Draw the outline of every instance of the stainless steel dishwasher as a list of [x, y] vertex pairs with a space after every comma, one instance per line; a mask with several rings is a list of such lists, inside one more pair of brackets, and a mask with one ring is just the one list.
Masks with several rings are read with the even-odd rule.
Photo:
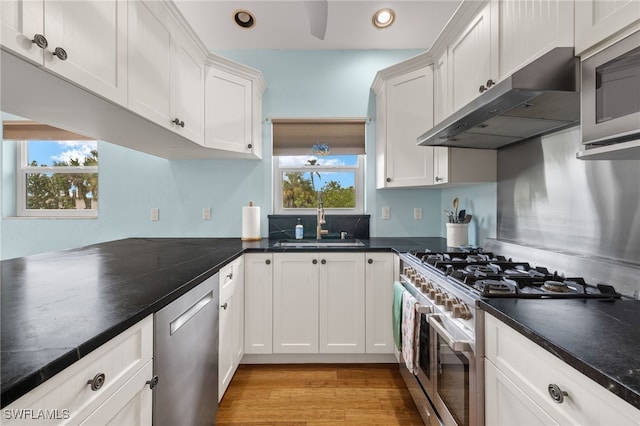
[[159, 379], [154, 391], [153, 408], [153, 422], [154, 426], [169, 425], [208, 425], [215, 424], [218, 401], [218, 320], [219, 314], [218, 273], [202, 283], [156, 313], [154, 317], [154, 373]]

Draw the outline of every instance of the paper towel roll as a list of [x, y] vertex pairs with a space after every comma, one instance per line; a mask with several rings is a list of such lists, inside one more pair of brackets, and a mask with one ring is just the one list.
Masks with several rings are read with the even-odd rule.
[[242, 217], [242, 240], [250, 241], [261, 240], [260, 229], [260, 207], [256, 206], [255, 207], [251, 201], [249, 206], [243, 206]]

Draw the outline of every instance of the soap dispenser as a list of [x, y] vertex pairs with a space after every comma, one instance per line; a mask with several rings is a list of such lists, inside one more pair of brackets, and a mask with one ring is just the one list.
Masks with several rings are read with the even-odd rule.
[[298, 239], [303, 239], [303, 225], [301, 224], [301, 220], [299, 217], [297, 220], [297, 224], [295, 227], [295, 238]]

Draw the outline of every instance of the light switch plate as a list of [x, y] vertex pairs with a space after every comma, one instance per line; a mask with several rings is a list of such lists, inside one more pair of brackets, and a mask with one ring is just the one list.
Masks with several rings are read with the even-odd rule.
[[205, 207], [202, 211], [202, 219], [205, 220], [211, 220], [211, 208]]
[[151, 221], [159, 221], [159, 208], [152, 208], [151, 211]]
[[388, 207], [382, 207], [382, 219], [385, 220], [389, 220], [390, 218], [390, 208]]
[[414, 208], [414, 220], [422, 220], [422, 208]]

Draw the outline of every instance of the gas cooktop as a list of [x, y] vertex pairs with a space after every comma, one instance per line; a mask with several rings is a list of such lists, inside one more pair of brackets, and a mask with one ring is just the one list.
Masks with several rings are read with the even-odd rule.
[[476, 249], [471, 249], [461, 252], [410, 252], [409, 255], [429, 269], [462, 285], [483, 297], [536, 298], [621, 298], [612, 286], [604, 284], [588, 285], [582, 277], [564, 277], [555, 272], [550, 272], [546, 267], [532, 266], [526, 262], [515, 262], [502, 256]]

